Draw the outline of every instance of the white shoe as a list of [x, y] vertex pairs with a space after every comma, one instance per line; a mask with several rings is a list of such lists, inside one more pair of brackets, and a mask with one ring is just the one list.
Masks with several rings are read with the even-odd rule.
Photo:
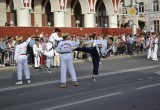
[[51, 72], [46, 66], [45, 70], [49, 73], [51, 73]]
[[20, 85], [24, 83], [21, 81], [19, 81], [14, 84], [19, 85]]
[[96, 80], [94, 76], [91, 76], [91, 80], [92, 79], [95, 84], [96, 82]]
[[30, 84], [31, 82], [31, 80], [28, 80], [27, 83]]

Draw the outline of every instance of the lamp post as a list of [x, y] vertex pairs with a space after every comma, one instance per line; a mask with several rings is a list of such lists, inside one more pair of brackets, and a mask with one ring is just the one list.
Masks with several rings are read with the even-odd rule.
[[10, 22], [10, 26], [13, 26], [14, 24], [12, 20]]
[[98, 26], [97, 22], [95, 25], [96, 29]]
[[104, 27], [107, 28], [107, 24], [104, 24]]
[[76, 20], [76, 26], [79, 27], [80, 21], [78, 20]]
[[51, 25], [51, 22], [48, 22], [48, 27], [52, 26]]

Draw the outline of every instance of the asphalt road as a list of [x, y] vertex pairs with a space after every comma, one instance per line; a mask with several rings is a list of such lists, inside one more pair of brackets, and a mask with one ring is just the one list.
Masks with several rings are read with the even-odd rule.
[[3, 110], [160, 110], [160, 61], [153, 62], [155, 61], [148, 60], [144, 57], [141, 56], [137, 57], [132, 57], [120, 59], [102, 60], [102, 64], [100, 66], [99, 75], [96, 80], [98, 81], [94, 84], [90, 78], [92, 71], [92, 64], [86, 62], [76, 63], [75, 67], [80, 85], [80, 86], [74, 88], [68, 73], [68, 80], [67, 82], [68, 88], [65, 89], [59, 88], [60, 83], [59, 82], [60, 77], [59, 74], [59, 70], [53, 69], [51, 74], [47, 73], [44, 69], [38, 70], [31, 69], [32, 84], [25, 84], [18, 86], [14, 84], [16, 80], [16, 70], [0, 70], [0, 109]]

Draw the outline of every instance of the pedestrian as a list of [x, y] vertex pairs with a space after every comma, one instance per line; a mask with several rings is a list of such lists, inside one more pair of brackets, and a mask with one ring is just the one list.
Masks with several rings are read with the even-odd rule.
[[82, 48], [79, 47], [73, 50], [76, 51], [80, 51], [88, 53], [91, 53], [92, 60], [93, 66], [93, 72], [91, 78], [92, 80], [93, 78], [93, 82], [96, 82], [96, 79], [95, 78], [98, 74], [99, 65], [100, 57], [105, 57], [108, 53], [108, 51], [112, 49], [113, 38], [111, 36], [108, 40], [107, 44], [109, 45], [108, 48], [109, 46], [108, 50], [106, 47], [108, 46], [101, 44], [99, 44], [94, 47], [80, 47]]
[[34, 59], [35, 69], [39, 69], [41, 65], [40, 64], [40, 59], [41, 55], [43, 52], [42, 48], [39, 42], [39, 39], [35, 39], [35, 44], [33, 46]]
[[62, 88], [66, 88], [67, 86], [66, 81], [67, 67], [68, 69], [70, 74], [73, 82], [74, 86], [78, 86], [80, 84], [77, 81], [76, 73], [74, 67], [73, 62], [73, 58], [72, 53], [73, 47], [78, 46], [79, 46], [79, 42], [80, 44], [79, 40], [78, 42], [73, 42], [75, 41], [68, 40], [69, 36], [68, 33], [64, 33], [66, 32], [62, 33], [63, 41], [60, 41], [57, 47], [56, 51], [61, 54], [60, 58], [60, 62], [61, 66], [60, 67], [61, 73], [60, 77], [61, 75], [61, 83], [60, 87]]
[[30, 76], [30, 72], [28, 66], [28, 61], [26, 53], [27, 49], [27, 45], [28, 45], [31, 39], [34, 35], [31, 36], [25, 41], [24, 42], [23, 37], [21, 37], [19, 38], [18, 43], [15, 48], [15, 51], [14, 60], [17, 64], [17, 74], [18, 82], [15, 83], [18, 84], [23, 84], [22, 79], [22, 69], [24, 69], [25, 76], [28, 84], [31, 83]]

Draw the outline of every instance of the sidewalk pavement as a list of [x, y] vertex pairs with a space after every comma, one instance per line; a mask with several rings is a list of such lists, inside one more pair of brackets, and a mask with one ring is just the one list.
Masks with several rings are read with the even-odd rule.
[[[106, 58], [102, 58], [101, 60], [107, 60], [118, 59], [132, 57], [129, 55], [116, 55], [114, 56], [110, 56]], [[4, 67], [0, 67], [0, 71], [13, 70], [17, 69], [16, 68], [15, 66], [6, 66]], [[89, 60], [85, 59], [74, 59], [74, 63], [79, 63], [86, 62]], [[29, 65], [29, 68], [32, 68], [33, 66], [34, 65]]]

